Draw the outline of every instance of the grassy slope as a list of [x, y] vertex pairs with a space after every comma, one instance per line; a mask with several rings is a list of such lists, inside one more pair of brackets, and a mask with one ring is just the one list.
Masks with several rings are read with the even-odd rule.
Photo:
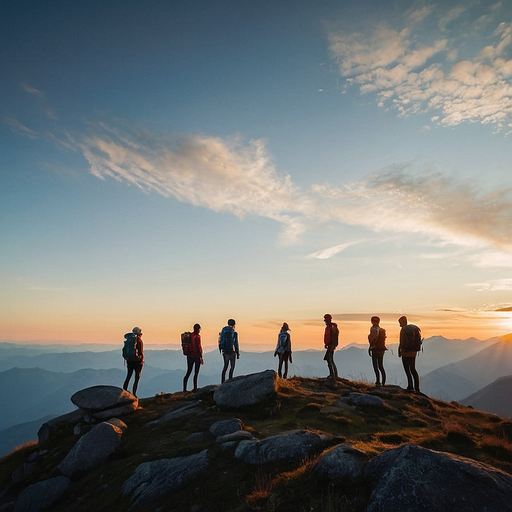
[[[136, 413], [122, 418], [128, 426], [120, 448], [107, 464], [74, 482], [62, 502], [51, 510], [81, 511], [126, 510], [130, 507], [120, 491], [122, 484], [141, 462], [196, 453], [205, 448], [210, 450], [211, 467], [205, 475], [148, 510], [189, 510], [192, 505], [202, 505], [206, 511], [292, 510], [363, 511], [366, 497], [360, 490], [336, 488], [326, 482], [319, 482], [307, 470], [315, 461], [314, 457], [294, 466], [250, 467], [234, 459], [231, 453], [223, 451], [212, 439], [193, 445], [184, 442], [192, 432], [205, 431], [215, 421], [237, 416], [258, 439], [295, 429], [308, 429], [331, 434], [333, 444], [346, 443], [366, 452], [372, 456], [405, 443], [415, 443], [428, 448], [457, 454], [490, 464], [512, 474], [512, 444], [501, 435], [503, 419], [495, 415], [405, 392], [394, 386], [377, 389], [362, 383], [342, 380], [336, 388], [329, 386], [325, 379], [295, 378], [279, 381], [278, 407], [256, 408], [243, 412], [232, 413], [219, 411], [209, 396], [201, 401], [204, 413], [150, 426], [146, 424], [193, 397], [189, 394], [175, 393], [141, 400], [141, 408]], [[42, 446], [25, 446], [0, 460], [0, 490], [10, 487], [11, 473], [35, 450], [49, 450], [40, 467], [25, 483], [12, 486], [5, 495], [0, 497], [0, 505], [12, 499], [28, 484], [50, 476], [52, 471], [76, 441], [72, 426], [66, 426]], [[338, 397], [349, 392], [372, 393], [384, 399], [385, 408], [332, 408]]]

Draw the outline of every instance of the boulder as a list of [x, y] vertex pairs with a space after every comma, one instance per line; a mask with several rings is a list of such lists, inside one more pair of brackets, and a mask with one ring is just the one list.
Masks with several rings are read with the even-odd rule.
[[123, 484], [122, 489], [125, 496], [131, 495], [132, 506], [147, 506], [166, 495], [174, 492], [180, 488], [186, 485], [207, 469], [208, 465], [207, 450], [201, 452], [193, 455], [153, 461], [140, 464], [136, 469], [133, 475]]
[[197, 414], [202, 411], [202, 409], [199, 402], [195, 401], [187, 401], [180, 404], [172, 409], [166, 413], [161, 417], [153, 421], [148, 423], [147, 425], [152, 425], [157, 424], [161, 422], [171, 421], [182, 417], [191, 414]]
[[59, 476], [41, 481], [29, 486], [23, 490], [15, 504], [14, 512], [38, 512], [49, 508], [66, 492], [70, 484], [70, 479], [64, 476]]
[[273, 370], [267, 370], [263, 372], [237, 377], [224, 383], [217, 388], [213, 396], [214, 400], [219, 408], [224, 409], [239, 409], [255, 405], [276, 398], [277, 394], [277, 373]]
[[120, 444], [123, 431], [119, 427], [106, 422], [102, 422], [95, 426], [86, 434], [82, 436], [58, 466], [56, 467], [62, 474], [71, 478], [78, 476], [103, 463], [110, 455], [116, 451]]
[[76, 410], [71, 412], [54, 418], [42, 424], [37, 433], [38, 437], [38, 442], [42, 443], [49, 439], [51, 435], [58, 427], [62, 425], [75, 424], [80, 422], [83, 418], [83, 414], [81, 410]]
[[512, 510], [512, 477], [508, 474], [485, 464], [469, 459], [451, 454], [431, 450], [412, 444], [387, 451], [373, 458], [365, 468], [365, 476], [370, 486], [371, 492], [366, 512], [401, 512], [412, 511], [461, 512], [490, 512]]
[[247, 463], [254, 465], [260, 464], [273, 463], [286, 460], [296, 462], [311, 454], [321, 448], [328, 441], [328, 437], [314, 432], [303, 430], [297, 430], [256, 441], [249, 440], [240, 442], [235, 451], [235, 457]]
[[322, 454], [318, 461], [312, 469], [317, 475], [326, 476], [334, 483], [351, 484], [360, 483], [364, 477], [364, 469], [369, 460], [369, 456], [366, 453], [347, 445], [339, 445], [334, 448]]
[[128, 414], [136, 410], [138, 406], [138, 400], [135, 396], [119, 387], [102, 385], [98, 385], [81, 390], [72, 395], [71, 401], [82, 411], [85, 421], [103, 420]]
[[226, 435], [231, 434], [238, 431], [243, 430], [243, 424], [241, 420], [237, 418], [229, 418], [231, 419], [221, 420], [216, 422], [211, 425], [209, 429], [210, 432], [215, 438]]

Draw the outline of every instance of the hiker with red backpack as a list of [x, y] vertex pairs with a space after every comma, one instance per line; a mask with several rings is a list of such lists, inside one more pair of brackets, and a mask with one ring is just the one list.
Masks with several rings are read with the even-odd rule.
[[324, 346], [326, 351], [324, 359], [327, 363], [329, 371], [329, 377], [335, 385], [337, 382], [338, 374], [337, 367], [334, 361], [334, 352], [338, 346], [339, 338], [339, 331], [336, 323], [332, 322], [332, 315], [328, 314], [324, 314], [324, 321], [326, 325], [324, 333]]
[[386, 336], [386, 332], [384, 328], [380, 327], [380, 319], [378, 316], [374, 316], [370, 318], [372, 324], [368, 338], [369, 344], [368, 353], [372, 358], [373, 367], [376, 377], [376, 381], [375, 386], [377, 387], [384, 386], [386, 382], [386, 373], [383, 366], [383, 360], [384, 354], [387, 349], [385, 344]]
[[129, 381], [135, 372], [135, 376], [132, 391], [133, 395], [137, 397], [137, 390], [144, 362], [143, 343], [141, 338], [142, 334], [142, 331], [140, 327], [134, 327], [131, 333], [124, 334], [125, 339], [122, 352], [127, 366], [127, 375], [123, 387], [124, 390], [128, 390]]
[[188, 380], [193, 368], [194, 370], [193, 385], [193, 391], [197, 391], [197, 386], [198, 374], [200, 369], [200, 365], [204, 363], [203, 358], [203, 351], [201, 343], [201, 338], [200, 334], [201, 326], [196, 323], [193, 327], [193, 332], [189, 333], [189, 343], [185, 346], [183, 342], [183, 334], [182, 337], [182, 342], [183, 352], [187, 358], [187, 372], [183, 380], [183, 392], [187, 392], [187, 384]]
[[422, 342], [421, 332], [420, 328], [412, 324], [408, 324], [407, 316], [401, 316], [398, 321], [401, 327], [398, 354], [402, 359], [403, 366], [407, 377], [408, 383], [407, 390], [420, 393], [419, 382], [419, 376], [415, 366], [417, 353], [421, 350]]

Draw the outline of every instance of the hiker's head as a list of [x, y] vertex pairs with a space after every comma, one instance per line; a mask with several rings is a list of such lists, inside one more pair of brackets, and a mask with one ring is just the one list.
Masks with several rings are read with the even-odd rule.
[[140, 327], [134, 327], [132, 330], [133, 334], [138, 335], [142, 335], [142, 331]]
[[198, 332], [202, 329], [201, 328], [200, 324], [196, 323], [195, 325], [194, 323], [193, 330], [195, 334], [200, 333]]
[[282, 331], [286, 331], [290, 330], [290, 329], [287, 323], [285, 322], [284, 322], [281, 328]]
[[332, 315], [328, 314], [325, 314], [324, 317], [324, 322], [329, 323], [333, 322], [332, 321]]
[[380, 318], [378, 316], [375, 316], [371, 317], [371, 323], [374, 324], [379, 324], [380, 322]]
[[236, 324], [235, 320], [233, 319], [229, 319], [227, 323], [230, 326], [234, 327]]
[[408, 321], [406, 316], [401, 316], [398, 320], [399, 325], [402, 327], [407, 325]]

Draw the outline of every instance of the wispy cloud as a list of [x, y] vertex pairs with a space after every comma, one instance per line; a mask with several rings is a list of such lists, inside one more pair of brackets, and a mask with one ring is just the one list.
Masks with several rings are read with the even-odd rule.
[[349, 247], [360, 242], [354, 241], [338, 245], [318, 251], [312, 253], [308, 255], [308, 258], [325, 259], [331, 258], [333, 256], [345, 250]]
[[18, 120], [14, 118], [10, 117], [4, 118], [4, 122], [10, 129], [12, 131], [18, 134], [23, 135], [30, 138], [36, 138], [36, 132], [26, 126]]
[[478, 291], [508, 291], [512, 290], [512, 278], [507, 278], [505, 279], [497, 279], [482, 283], [474, 283], [469, 286], [476, 287]]
[[[487, 30], [493, 19], [491, 6], [485, 24], [470, 23], [466, 8], [460, 7], [445, 11], [424, 8], [409, 11], [402, 21], [401, 26], [393, 28], [383, 23], [375, 29], [368, 27], [368, 32], [331, 31], [329, 38], [331, 54], [338, 65], [340, 75], [346, 79], [347, 87], [357, 86], [362, 94], [374, 94], [379, 105], [383, 107], [393, 107], [402, 115], [431, 112], [433, 120], [445, 125], [455, 125], [468, 121], [494, 125], [498, 131], [506, 127], [512, 128], [512, 61], [510, 57], [512, 44], [512, 20], [500, 23], [494, 22], [494, 31], [486, 34], [487, 46], [475, 48], [474, 37], [471, 45], [462, 43], [478, 28]], [[457, 59], [460, 46], [473, 49], [472, 54]], [[426, 22], [437, 15], [437, 31], [432, 30], [433, 24]], [[465, 22], [452, 23], [464, 15]]]
[[[426, 171], [417, 172], [406, 166], [395, 166], [365, 179], [339, 186], [313, 184], [308, 190], [303, 190], [293, 183], [290, 175], [277, 172], [264, 140], [256, 140], [245, 143], [239, 138], [222, 139], [218, 137], [198, 136], [164, 137], [146, 132], [123, 131], [104, 126], [76, 143], [89, 163], [91, 173], [102, 179], [110, 178], [132, 184], [147, 192], [154, 191], [162, 195], [218, 212], [228, 212], [241, 217], [253, 215], [272, 219], [282, 224], [288, 242], [293, 242], [312, 225], [320, 223], [362, 226], [371, 231], [383, 233], [420, 233], [434, 239], [497, 254], [512, 252], [512, 233], [509, 226], [512, 216], [512, 191], [509, 187], [483, 193], [477, 186], [443, 174]], [[309, 257], [324, 259], [339, 253], [355, 241], [311, 253]]]

